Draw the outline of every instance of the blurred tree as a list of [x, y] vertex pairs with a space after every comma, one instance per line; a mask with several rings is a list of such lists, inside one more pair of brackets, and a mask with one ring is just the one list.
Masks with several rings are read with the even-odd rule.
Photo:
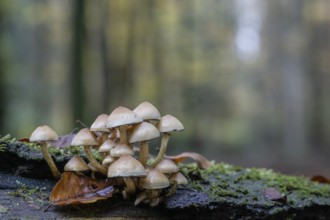
[[72, 46], [72, 56], [71, 77], [70, 81], [71, 83], [72, 109], [73, 119], [76, 120], [78, 119], [84, 121], [85, 117], [84, 116], [84, 110], [86, 106], [85, 99], [85, 91], [84, 84], [83, 78], [84, 80], [83, 57], [83, 48], [85, 36], [85, 24], [84, 20], [85, 6], [85, 0], [75, 0], [72, 7], [73, 11], [72, 27], [73, 31]]

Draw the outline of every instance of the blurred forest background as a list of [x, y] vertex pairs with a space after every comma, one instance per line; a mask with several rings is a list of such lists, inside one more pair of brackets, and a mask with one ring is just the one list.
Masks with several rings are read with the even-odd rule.
[[261, 0], [116, 0], [0, 0], [0, 135], [9, 134], [19, 138], [28, 137], [38, 125], [47, 124], [60, 134], [70, 133], [76, 126], [76, 118], [89, 126], [100, 113], [110, 113], [116, 107], [120, 105], [133, 109], [142, 101], [150, 101], [164, 114], [170, 113], [182, 121], [186, 131], [173, 135], [169, 145], [169, 154], [185, 151], [197, 151], [212, 159], [247, 166], [262, 166], [289, 173], [310, 175], [317, 174], [330, 175], [330, 46], [330, 1], [320, 0], [265, 1]]

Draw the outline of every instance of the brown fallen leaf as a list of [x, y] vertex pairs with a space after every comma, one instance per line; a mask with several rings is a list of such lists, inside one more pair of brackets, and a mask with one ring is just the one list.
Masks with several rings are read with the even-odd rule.
[[53, 189], [50, 196], [50, 200], [53, 205], [59, 205], [59, 206], [63, 205], [74, 204], [89, 203], [93, 203], [99, 200], [106, 199], [112, 196], [114, 189], [110, 182], [108, 182], [105, 180], [97, 180], [89, 177], [78, 175], [73, 172], [64, 172], [61, 177], [61, 178], [57, 183]]
[[267, 188], [264, 190], [264, 194], [266, 198], [272, 201], [285, 202], [287, 201], [287, 195], [284, 195], [278, 191], [274, 188]]
[[211, 165], [210, 161], [205, 158], [205, 157], [200, 154], [193, 152], [184, 152], [178, 155], [172, 156], [165, 156], [165, 158], [173, 160], [176, 163], [182, 162], [183, 161], [189, 158], [190, 158], [196, 161], [199, 168], [201, 169], [205, 169]]

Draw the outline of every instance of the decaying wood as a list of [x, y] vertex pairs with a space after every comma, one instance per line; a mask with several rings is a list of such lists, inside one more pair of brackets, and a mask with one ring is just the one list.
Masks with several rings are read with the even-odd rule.
[[[293, 177], [277, 176], [270, 171], [264, 170], [245, 169], [227, 165], [212, 164], [207, 170], [201, 170], [194, 166], [189, 165], [181, 167], [181, 170], [188, 179], [189, 184], [185, 186], [179, 186], [176, 192], [172, 196], [165, 198], [159, 206], [152, 208], [144, 204], [134, 206], [134, 197], [124, 200], [117, 194], [110, 198], [90, 204], [59, 206], [53, 206], [44, 211], [50, 203], [48, 197], [56, 182], [52, 177], [51, 173], [40, 152], [33, 150], [21, 143], [11, 143], [6, 145], [5, 152], [0, 152], [0, 206], [0, 219], [17, 218], [31, 218], [37, 216], [41, 218], [64, 218], [68, 217], [91, 218], [98, 218], [115, 217], [119, 219], [253, 219], [282, 219], [286, 218], [305, 219], [327, 219], [330, 215], [330, 186], [311, 182], [306, 179], [300, 179]], [[63, 171], [63, 167], [69, 157], [58, 156], [53, 158], [61, 171]], [[276, 178], [283, 179], [287, 182], [285, 187]]]

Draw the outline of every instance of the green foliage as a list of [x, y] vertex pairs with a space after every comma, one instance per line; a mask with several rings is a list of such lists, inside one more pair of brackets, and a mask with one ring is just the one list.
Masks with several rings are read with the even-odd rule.
[[12, 135], [8, 134], [4, 136], [1, 136], [0, 134], [0, 152], [5, 150], [5, 149], [7, 145], [7, 143], [14, 143], [16, 140], [16, 138], [11, 138], [11, 136]]
[[29, 188], [24, 184], [18, 181], [17, 182], [17, 183], [19, 186], [15, 191], [11, 192], [9, 192], [10, 195], [18, 197], [22, 197], [23, 199], [29, 203], [36, 205], [40, 207], [47, 203], [49, 196], [49, 192], [47, 192], [45, 188], [38, 188], [40, 187], [33, 188]]
[[209, 197], [218, 202], [224, 202], [236, 199], [235, 201], [240, 201], [241, 205], [248, 204], [257, 204], [268, 207], [281, 206], [279, 202], [269, 200], [265, 196], [265, 189], [270, 188], [274, 188], [284, 196], [286, 197], [286, 204], [293, 206], [305, 205], [309, 205], [312, 200], [316, 201], [321, 204], [329, 204], [330, 189], [330, 185], [320, 184], [312, 181], [305, 177], [291, 176], [275, 172], [273, 170], [260, 168], [242, 168], [224, 163], [214, 164], [205, 170], [200, 170], [194, 165], [181, 166], [181, 171], [190, 179], [189, 184], [194, 189], [207, 193]]

